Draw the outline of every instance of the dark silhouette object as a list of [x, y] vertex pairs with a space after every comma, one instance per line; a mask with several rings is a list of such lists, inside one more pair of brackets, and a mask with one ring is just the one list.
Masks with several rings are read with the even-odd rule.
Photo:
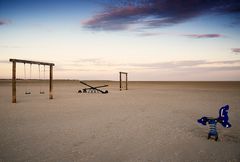
[[205, 117], [205, 116], [200, 119], [198, 119], [198, 123], [203, 124], [201, 125], [205, 125], [209, 124], [210, 130], [208, 134], [208, 139], [211, 139], [209, 138], [214, 137], [215, 141], [219, 140], [218, 139], [218, 134], [216, 126], [217, 126], [217, 123], [220, 123], [223, 127], [228, 128], [232, 127], [230, 126], [232, 125], [228, 122], [229, 118], [228, 115], [229, 105], [224, 105], [226, 106], [221, 107], [219, 111], [219, 117], [217, 118], [209, 117]]
[[98, 86], [94, 87], [84, 82], [80, 81], [80, 83], [85, 85], [89, 87], [90, 88], [85, 88], [81, 90], [78, 91], [78, 93], [99, 93], [99, 92], [103, 94], [109, 93], [108, 92], [108, 90], [102, 91], [104, 90], [98, 89], [101, 88], [109, 86], [107, 85]]
[[28, 93], [26, 90], [25, 94], [31, 94], [30, 90]]

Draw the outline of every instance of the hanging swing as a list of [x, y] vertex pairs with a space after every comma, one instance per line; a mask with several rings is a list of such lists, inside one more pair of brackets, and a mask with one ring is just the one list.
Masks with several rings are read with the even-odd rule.
[[[31, 93], [30, 89], [26, 87], [25, 90], [25, 94], [31, 94]], [[24, 80], [26, 80], [26, 67], [24, 62]], [[30, 64], [30, 78], [29, 79], [31, 80], [32, 64]]]
[[[38, 65], [39, 73], [39, 82], [41, 79], [41, 69], [40, 71], [41, 67], [40, 69], [40, 64]], [[42, 89], [41, 83], [40, 85], [40, 94], [45, 94], [45, 93]], [[45, 64], [44, 66], [44, 74], [43, 78], [44, 76], [43, 80], [44, 82], [45, 78]]]

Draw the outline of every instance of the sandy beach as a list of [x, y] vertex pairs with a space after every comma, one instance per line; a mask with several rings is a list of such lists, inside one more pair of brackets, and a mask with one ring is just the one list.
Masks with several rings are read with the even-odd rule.
[[[100, 162], [176, 162], [180, 161], [189, 162], [195, 161], [240, 162], [240, 82], [129, 82], [129, 91], [119, 91], [119, 86], [118, 82], [108, 81], [96, 81], [86, 82], [92, 85], [99, 85], [108, 84], [108, 94], [92, 93], [80, 94], [76, 91], [86, 87], [77, 81], [54, 81], [53, 94], [54, 100], [48, 100], [48, 84], [35, 81], [27, 83], [18, 80], [17, 87], [17, 104], [11, 103], [11, 82], [7, 80], [1, 80], [0, 85], [0, 162], [25, 161], [59, 161]], [[232, 127], [228, 129], [218, 124], [219, 141], [207, 140], [207, 135], [209, 127], [198, 124], [196, 120], [204, 116], [210, 116], [217, 117], [219, 108], [227, 103], [230, 107], [229, 116]], [[24, 95], [25, 88], [31, 89], [32, 95]], [[45, 92], [44, 96], [39, 94], [40, 85]]]

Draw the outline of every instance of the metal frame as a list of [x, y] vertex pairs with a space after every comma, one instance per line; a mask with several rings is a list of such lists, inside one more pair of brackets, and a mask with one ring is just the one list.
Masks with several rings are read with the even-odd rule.
[[120, 79], [119, 77], [120, 81], [120, 92], [122, 89], [122, 75], [125, 75], [126, 77], [126, 85], [125, 90], [128, 90], [128, 73], [126, 72], [119, 72], [119, 75]]
[[16, 59], [9, 59], [10, 62], [12, 62], [12, 103], [16, 103], [16, 63], [23, 63], [42, 65], [46, 65], [50, 67], [49, 82], [49, 99], [53, 99], [53, 92], [52, 94], [53, 86], [53, 66], [56, 64], [50, 63], [42, 62], [26, 60]]

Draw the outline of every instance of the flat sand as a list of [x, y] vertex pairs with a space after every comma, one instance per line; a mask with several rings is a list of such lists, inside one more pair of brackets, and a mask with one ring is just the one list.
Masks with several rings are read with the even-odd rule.
[[[77, 81], [54, 81], [54, 100], [48, 100], [48, 84], [35, 81], [28, 84], [18, 80], [17, 87], [17, 104], [11, 103], [11, 82], [7, 81], [0, 81], [0, 162], [29, 161], [54, 161], [59, 162], [63, 161], [96, 162], [176, 162], [181, 161], [188, 162], [197, 161], [202, 162], [211, 161], [224, 162], [228, 161], [235, 162], [240, 162], [240, 82], [129, 82], [129, 91], [119, 91], [118, 82], [100, 81], [87, 82], [93, 85], [109, 84], [109, 94], [93, 94], [89, 93], [85, 94], [78, 94], [77, 91], [85, 87]], [[217, 117], [219, 108], [226, 104], [230, 105], [229, 117], [232, 128], [224, 128], [218, 123], [219, 141], [207, 140], [208, 127], [197, 124], [197, 119], [205, 115], [210, 116]], [[32, 95], [24, 95], [25, 88], [31, 88]], [[39, 94], [39, 84], [46, 93], [42, 95]]]

